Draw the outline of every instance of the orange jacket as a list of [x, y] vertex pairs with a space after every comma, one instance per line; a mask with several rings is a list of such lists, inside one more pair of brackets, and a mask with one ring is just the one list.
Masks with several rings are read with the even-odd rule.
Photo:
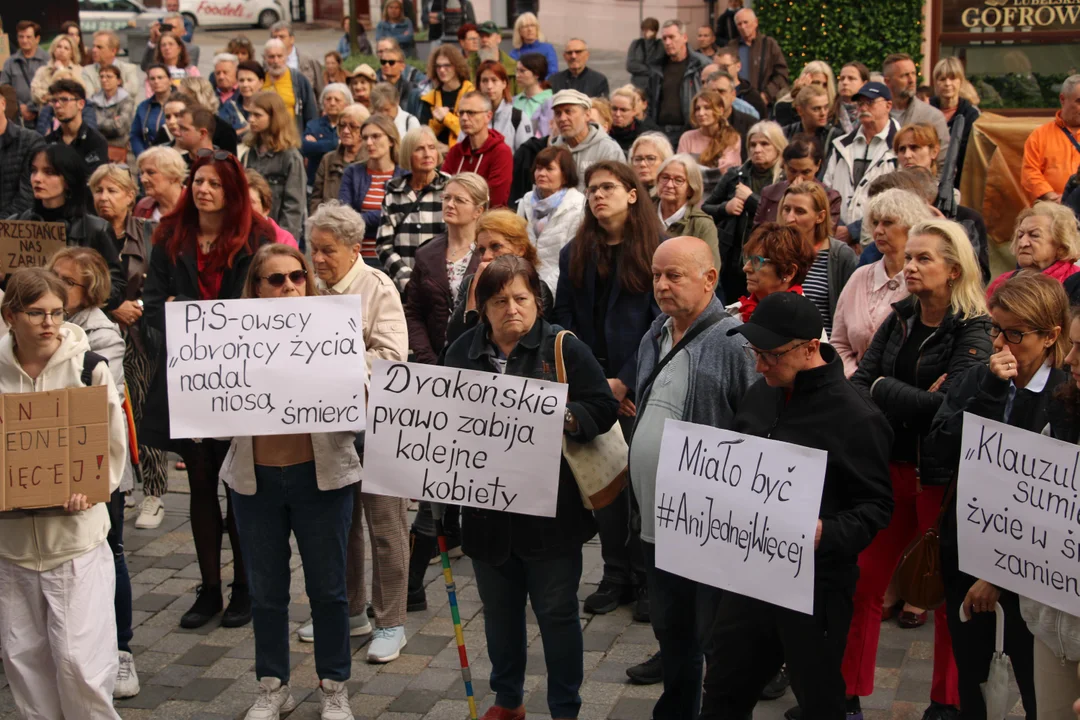
[[1023, 164], [1021, 174], [1021, 183], [1029, 202], [1033, 203], [1039, 198], [1049, 192], [1061, 194], [1070, 176], [1075, 173], [1080, 165], [1080, 153], [1062, 130], [1069, 132], [1062, 119], [1061, 113], [1059, 110], [1054, 120], [1039, 127], [1029, 136], [1025, 143]]

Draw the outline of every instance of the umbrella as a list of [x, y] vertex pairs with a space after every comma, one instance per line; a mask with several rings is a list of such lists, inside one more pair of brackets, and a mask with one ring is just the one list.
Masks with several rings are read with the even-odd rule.
[[[990, 665], [987, 680], [980, 684], [986, 707], [986, 720], [1004, 720], [1009, 710], [1008, 698], [1009, 688], [1009, 681], [1008, 672], [1009, 660], [1003, 651], [1004, 637], [1004, 612], [1000, 603], [995, 603], [996, 625], [995, 650]], [[960, 617], [962, 622], [967, 622], [969, 618], [963, 605], [960, 610]]]

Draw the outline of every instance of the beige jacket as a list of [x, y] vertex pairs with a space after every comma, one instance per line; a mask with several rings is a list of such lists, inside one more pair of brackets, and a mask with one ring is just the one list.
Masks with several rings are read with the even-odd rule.
[[[327, 295], [361, 295], [367, 375], [365, 386], [369, 384], [372, 361], [378, 359], [406, 361], [408, 353], [408, 338], [403, 308], [397, 288], [386, 274], [368, 266], [359, 255], [352, 268], [337, 284], [323, 290]], [[350, 432], [312, 433], [311, 438], [316, 470], [317, 483], [320, 490], [333, 490], [361, 481], [362, 470], [354, 444], [354, 433]], [[220, 472], [221, 479], [236, 492], [246, 495], [255, 495], [257, 486], [254, 469], [253, 445], [251, 437], [234, 437]]]

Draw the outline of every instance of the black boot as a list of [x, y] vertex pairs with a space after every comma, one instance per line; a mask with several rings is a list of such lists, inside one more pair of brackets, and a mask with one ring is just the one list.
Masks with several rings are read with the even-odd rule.
[[239, 583], [233, 583], [229, 603], [223, 615], [222, 622], [222, 627], [233, 628], [240, 627], [250, 622], [252, 618], [251, 602], [248, 585]]
[[437, 538], [428, 536], [415, 532], [410, 532], [410, 538], [411, 550], [408, 575], [407, 608], [408, 612], [422, 611], [427, 609], [426, 595], [424, 581], [425, 574], [432, 554], [437, 546]]
[[220, 585], [209, 586], [199, 585], [196, 589], [196, 598], [195, 602], [189, 611], [183, 615], [180, 621], [180, 627], [187, 629], [196, 629], [203, 626], [222, 610], [223, 603]]

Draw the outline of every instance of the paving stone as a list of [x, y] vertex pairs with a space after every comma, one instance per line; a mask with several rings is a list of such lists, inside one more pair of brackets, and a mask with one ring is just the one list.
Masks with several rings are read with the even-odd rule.
[[431, 656], [401, 654], [399, 658], [385, 665], [381, 672], [383, 674], [417, 675], [425, 668], [426, 668], [432, 659]]
[[452, 640], [446, 636], [436, 635], [430, 635], [423, 633], [418, 633], [408, 638], [407, 644], [402, 651], [403, 654], [410, 654], [432, 656], [436, 655], [445, 648]]
[[931, 682], [909, 680], [903, 677], [896, 691], [895, 699], [898, 701], [917, 702], [923, 702], [928, 705]]
[[379, 717], [394, 699], [392, 696], [381, 695], [362, 693], [355, 693], [350, 696], [350, 705], [355, 715], [359, 717], [370, 718], [374, 718]]
[[134, 610], [139, 610], [152, 612], [156, 612], [164, 609], [169, 605], [176, 600], [176, 596], [150, 592], [142, 595], [134, 601], [132, 606]]
[[585, 651], [591, 651], [606, 652], [618, 636], [614, 633], [606, 633], [597, 631], [585, 633], [583, 635]]
[[178, 553], [174, 553], [161, 559], [154, 563], [154, 568], [167, 568], [177, 570], [185, 568], [192, 564], [197, 562], [197, 557], [193, 555]]
[[171, 664], [162, 669], [146, 682], [152, 685], [161, 685], [178, 688], [184, 687], [193, 680], [202, 675], [205, 668], [187, 665]]
[[381, 673], [363, 685], [363, 690], [364, 694], [397, 696], [401, 694], [413, 679], [406, 675], [400, 675]]
[[388, 710], [392, 712], [427, 713], [442, 697], [439, 692], [426, 690], [410, 690], [401, 695], [389, 705]]
[[202, 702], [210, 702], [233, 684], [233, 679], [209, 678], [196, 678], [178, 692], [174, 697], [179, 700], [190, 700]]
[[890, 668], [900, 668], [906, 655], [906, 648], [900, 648], [884, 647], [879, 645], [876, 662], [876, 666]]
[[171, 632], [162, 637], [158, 642], [151, 646], [151, 649], [160, 652], [167, 652], [183, 654], [199, 643], [200, 637], [196, 635]]
[[461, 673], [455, 670], [434, 668], [429, 667], [420, 672], [412, 681], [409, 686], [409, 691], [415, 690], [426, 690], [444, 693], [455, 683], [461, 682]]
[[141, 687], [139, 694], [132, 698], [114, 700], [114, 706], [118, 708], [154, 709], [168, 700], [177, 692], [176, 688], [163, 685], [147, 685]]
[[193, 647], [177, 660], [177, 664], [195, 666], [208, 667], [212, 665], [228, 651], [228, 647], [200, 644]]
[[468, 703], [465, 701], [443, 699], [439, 701], [423, 716], [424, 720], [457, 720], [468, 717], [469, 710]]
[[615, 683], [622, 682], [626, 682], [625, 670], [630, 667], [631, 663], [608, 661], [605, 660], [599, 664], [597, 668], [588, 676], [588, 679], [601, 682], [610, 682]]
[[252, 671], [253, 663], [250, 659], [236, 659], [223, 657], [205, 670], [202, 677], [236, 679]]
[[651, 701], [631, 698], [622, 698], [615, 704], [608, 717], [612, 720], [650, 720], [655, 703]]

